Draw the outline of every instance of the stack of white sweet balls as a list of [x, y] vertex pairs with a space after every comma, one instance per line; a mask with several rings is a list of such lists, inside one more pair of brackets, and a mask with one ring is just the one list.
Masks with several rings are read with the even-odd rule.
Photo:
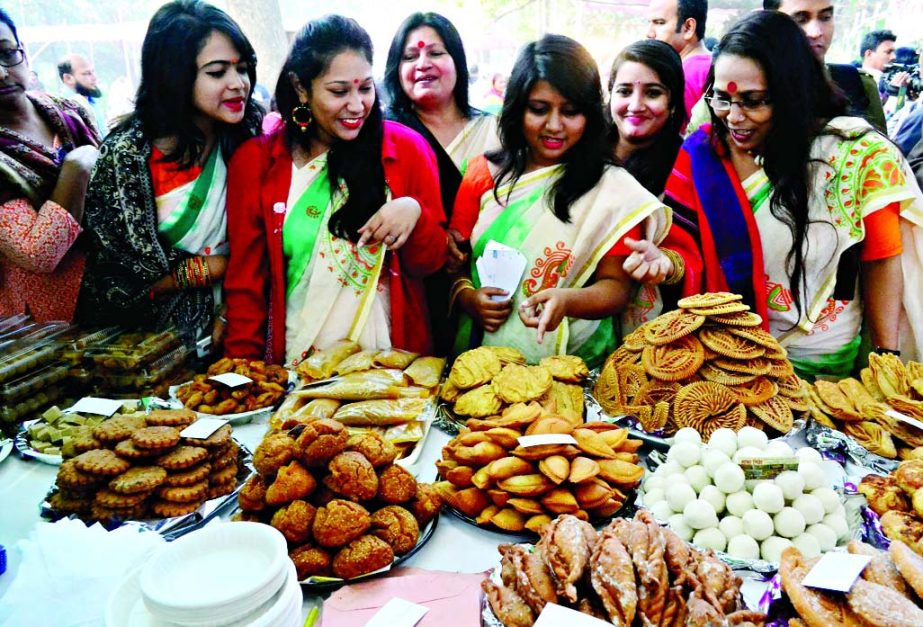
[[[659, 521], [664, 522], [682, 538], [701, 548], [723, 551], [735, 558], [778, 563], [785, 548], [795, 545], [806, 558], [816, 557], [848, 539], [849, 533], [844, 506], [821, 466], [822, 458], [814, 448], [801, 448], [796, 451], [782, 441], [769, 442], [765, 433], [753, 427], [745, 427], [736, 433], [730, 429], [717, 429], [705, 445], [696, 429], [683, 428], [677, 434], [664, 462], [643, 483], [643, 503]], [[790, 458], [794, 456], [799, 460], [797, 471], [784, 471], [772, 480], [747, 480], [739, 462], [747, 458]]]

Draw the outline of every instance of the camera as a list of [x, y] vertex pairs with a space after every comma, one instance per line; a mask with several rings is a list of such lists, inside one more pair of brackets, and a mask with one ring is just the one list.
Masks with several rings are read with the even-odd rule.
[[911, 76], [906, 84], [906, 98], [912, 101], [917, 99], [923, 91], [923, 79], [921, 79], [920, 64], [915, 64], [891, 63], [883, 68], [882, 74], [879, 84], [879, 90], [891, 96], [898, 96], [900, 88], [890, 84], [895, 75], [905, 71]]

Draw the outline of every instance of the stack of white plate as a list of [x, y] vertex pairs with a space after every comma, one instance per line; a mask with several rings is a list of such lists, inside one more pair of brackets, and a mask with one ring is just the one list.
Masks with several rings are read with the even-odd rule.
[[110, 599], [108, 618], [117, 624], [137, 626], [183, 625], [188, 627], [227, 626], [295, 627], [301, 623], [302, 596], [294, 566], [288, 557], [285, 538], [275, 528], [257, 523], [233, 522], [213, 524], [182, 537], [158, 550], [136, 576], [134, 584], [128, 580], [115, 594], [122, 597]]

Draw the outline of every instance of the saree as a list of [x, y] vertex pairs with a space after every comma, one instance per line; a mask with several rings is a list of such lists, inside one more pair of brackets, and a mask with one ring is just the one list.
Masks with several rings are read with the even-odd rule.
[[473, 249], [471, 264], [472, 280], [476, 287], [481, 287], [475, 263], [491, 240], [518, 249], [527, 259], [526, 270], [518, 288], [512, 295], [513, 313], [495, 333], [485, 333], [479, 343], [471, 317], [463, 316], [456, 342], [456, 351], [461, 352], [477, 344], [514, 347], [520, 350], [531, 364], [555, 354], [579, 355], [592, 367], [598, 365], [616, 347], [616, 335], [610, 318], [595, 320], [565, 318], [556, 330], [547, 334], [542, 345], [537, 343], [534, 329], [525, 327], [516, 312], [524, 300], [541, 291], [552, 288], [581, 288], [589, 284], [600, 261], [635, 225], [640, 225], [653, 241], [661, 242], [670, 227], [671, 217], [670, 210], [637, 183], [623, 168], [608, 166], [596, 186], [570, 206], [570, 222], [566, 223], [557, 218], [550, 207], [549, 193], [563, 166], [555, 165], [524, 174], [516, 183], [501, 183], [495, 196], [493, 188], [481, 194], [478, 216], [470, 237]]

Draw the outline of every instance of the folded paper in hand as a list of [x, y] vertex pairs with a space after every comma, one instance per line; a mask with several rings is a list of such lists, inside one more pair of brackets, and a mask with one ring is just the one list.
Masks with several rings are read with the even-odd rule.
[[518, 250], [495, 241], [491, 239], [487, 244], [483, 254], [476, 262], [481, 287], [495, 287], [508, 292], [508, 296], [491, 296], [492, 300], [501, 301], [511, 298], [519, 286], [526, 264], [526, 258]]

